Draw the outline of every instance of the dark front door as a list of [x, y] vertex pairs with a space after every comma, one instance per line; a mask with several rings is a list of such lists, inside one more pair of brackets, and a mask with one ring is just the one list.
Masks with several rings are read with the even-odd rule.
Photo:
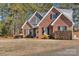
[[30, 29], [29, 32], [30, 37], [32, 38], [36, 37], [36, 29]]
[[30, 28], [29, 32], [29, 36], [32, 37], [32, 30]]
[[47, 32], [48, 30], [47, 34], [49, 35], [50, 34], [49, 31], [50, 33], [49, 29], [51, 28], [47, 27]]
[[36, 29], [33, 29], [33, 37], [36, 37]]
[[36, 31], [35, 27], [32, 31], [32, 36], [33, 38], [36, 37]]

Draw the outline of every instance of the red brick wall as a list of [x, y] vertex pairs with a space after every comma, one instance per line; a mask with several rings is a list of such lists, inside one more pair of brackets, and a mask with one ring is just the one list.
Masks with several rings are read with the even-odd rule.
[[50, 18], [50, 14], [53, 12], [51, 12], [44, 18], [46, 19], [42, 19], [44, 20], [39, 24], [39, 28], [38, 29], [39, 33], [37, 34], [39, 38], [42, 38], [43, 34], [42, 33], [42, 28], [48, 27], [51, 23], [52, 21]]
[[[68, 19], [64, 18], [61, 18], [61, 17], [54, 23], [53, 27], [52, 31], [53, 29], [53, 32], [58, 31], [58, 26], [67, 26], [67, 30], [72, 31], [71, 27], [72, 27], [72, 25], [70, 21]], [[62, 20], [66, 20], [66, 22], [64, 21]], [[70, 25], [71, 25], [71, 26], [70, 26]]]
[[61, 19], [63, 19], [63, 21], [67, 24], [69, 25], [67, 26], [72, 26], [72, 22], [69, 20], [68, 19], [68, 18], [63, 15], [62, 14]]

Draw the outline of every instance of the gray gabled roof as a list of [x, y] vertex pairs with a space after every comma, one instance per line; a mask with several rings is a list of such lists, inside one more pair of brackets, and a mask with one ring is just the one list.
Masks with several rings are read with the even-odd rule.
[[73, 20], [73, 10], [71, 9], [59, 9], [62, 13], [66, 15], [70, 20]]
[[[43, 17], [40, 13], [36, 11], [31, 17], [29, 17], [31, 18], [26, 21], [25, 22], [22, 27], [23, 28], [27, 22], [33, 27], [31, 28], [35, 28], [36, 26], [42, 18]], [[34, 20], [33, 18], [34, 16]]]
[[71, 9], [59, 9], [59, 11], [65, 15], [73, 24], [74, 26], [75, 23], [73, 21], [73, 10]]
[[[56, 8], [61, 14], [59, 16], [63, 15], [62, 14], [71, 21], [74, 26], [73, 17], [73, 10], [71, 9], [62, 9]], [[55, 21], [50, 25], [52, 25], [57, 21], [59, 17], [58, 16], [56, 20], [55, 18]]]

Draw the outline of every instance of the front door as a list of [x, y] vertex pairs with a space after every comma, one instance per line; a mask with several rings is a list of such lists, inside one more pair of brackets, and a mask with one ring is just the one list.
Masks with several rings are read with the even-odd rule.
[[29, 34], [31, 37], [32, 38], [36, 37], [36, 29], [30, 29], [29, 33], [30, 32]]
[[36, 37], [36, 29], [33, 29], [33, 37]]

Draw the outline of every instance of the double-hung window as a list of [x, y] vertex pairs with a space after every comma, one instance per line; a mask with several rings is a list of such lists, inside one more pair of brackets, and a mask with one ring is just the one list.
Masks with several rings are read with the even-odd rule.
[[58, 26], [58, 31], [66, 31], [67, 29], [67, 27], [65, 26]]

